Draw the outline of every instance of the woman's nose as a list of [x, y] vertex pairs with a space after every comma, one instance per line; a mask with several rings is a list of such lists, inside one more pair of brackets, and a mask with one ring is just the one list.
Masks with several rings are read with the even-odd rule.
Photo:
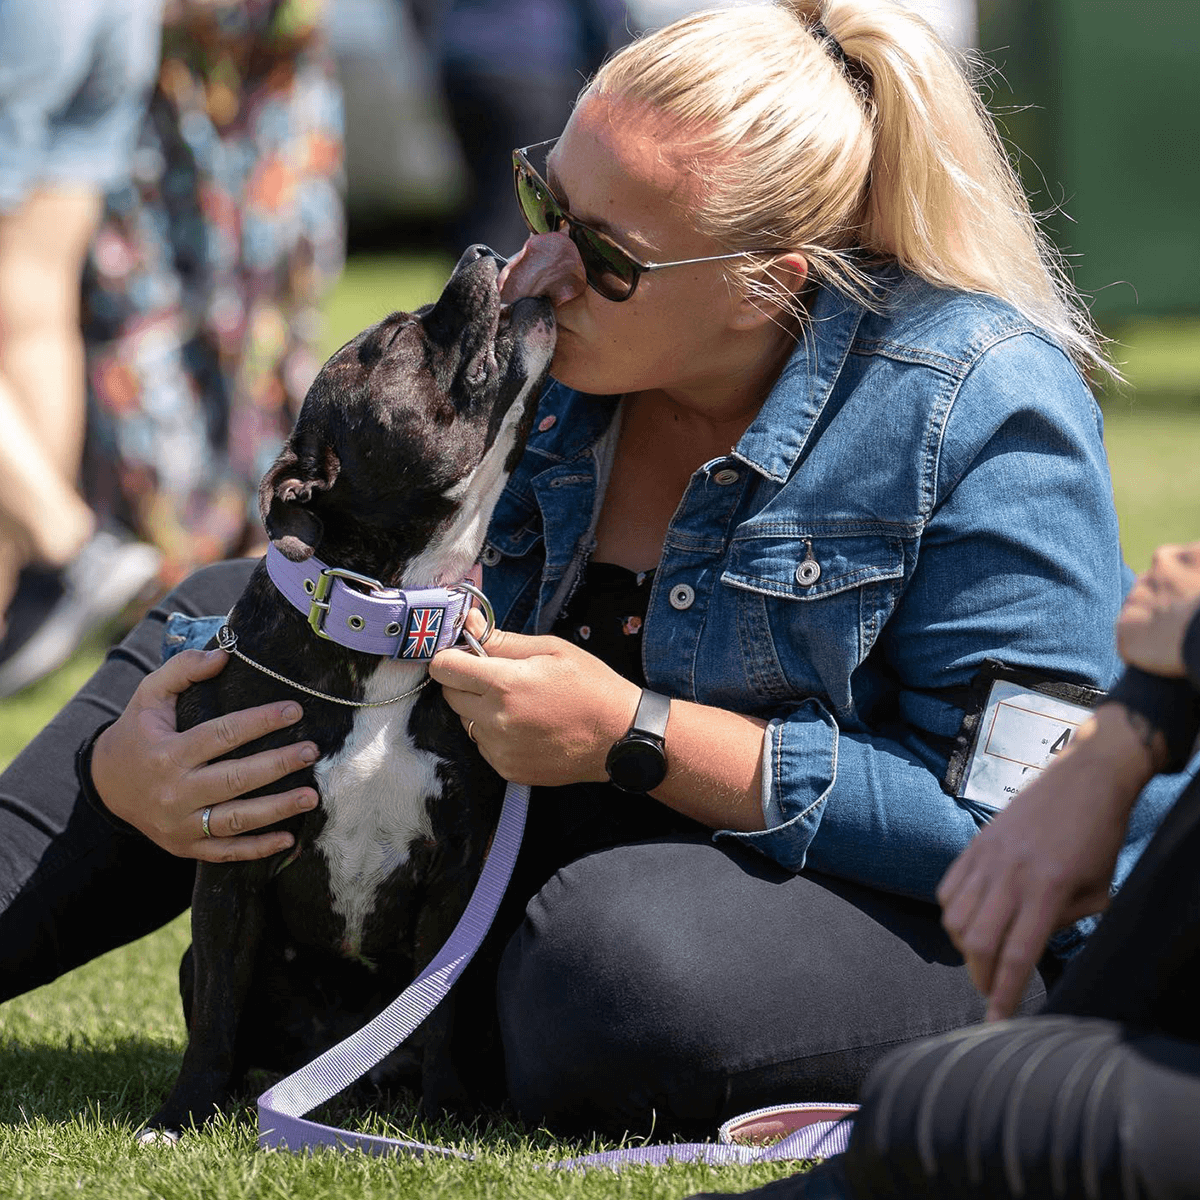
[[567, 303], [582, 293], [586, 287], [584, 268], [576, 248], [564, 232], [555, 232], [544, 234], [531, 234], [520, 251], [501, 269], [499, 280], [502, 301], [509, 303], [526, 296], [545, 296], [557, 307]]

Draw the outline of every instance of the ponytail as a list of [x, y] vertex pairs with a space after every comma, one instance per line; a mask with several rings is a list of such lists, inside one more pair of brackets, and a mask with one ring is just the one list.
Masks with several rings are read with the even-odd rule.
[[[629, 45], [603, 67], [590, 88], [645, 105], [666, 120], [702, 188], [693, 215], [698, 227], [732, 249], [779, 245], [805, 253], [813, 277], [876, 307], [880, 301], [862, 267], [870, 260], [893, 260], [935, 285], [998, 296], [1058, 341], [1084, 374], [1095, 368], [1117, 375], [1102, 351], [1102, 339], [1033, 214], [990, 117], [954, 51], [918, 16], [891, 0], [780, 0], [772, 6], [703, 10]], [[761, 263], [742, 267], [743, 286], [787, 307], [794, 299], [762, 273]]]
[[953, 50], [949, 49], [922, 19], [893, 3], [865, 0], [827, 0], [822, 4], [797, 1], [789, 5], [806, 21], [819, 15], [850, 61], [859, 64], [869, 80], [875, 145], [861, 233], [863, 246], [892, 258], [934, 284], [993, 295], [1005, 300], [1056, 339], [1085, 373], [1093, 366], [1112, 371], [1101, 349], [1101, 338], [1063, 268], [1061, 257], [1036, 221], [991, 117]]

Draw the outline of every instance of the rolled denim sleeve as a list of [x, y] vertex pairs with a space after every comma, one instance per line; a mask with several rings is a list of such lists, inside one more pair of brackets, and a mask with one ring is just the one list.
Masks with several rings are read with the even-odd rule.
[[[741, 840], [793, 870], [804, 867], [931, 901], [937, 882], [991, 812], [962, 802], [942, 788], [950, 746], [964, 711], [946, 697], [962, 692], [988, 658], [1037, 672], [1046, 677], [1105, 689], [1117, 672], [1113, 626], [1122, 598], [1125, 578], [1098, 411], [1077, 373], [1062, 353], [1035, 334], [1022, 333], [987, 346], [947, 392], [947, 403], [929, 437], [928, 498], [911, 574], [854, 676], [857, 701], [836, 712], [815, 698], [771, 720], [764, 742], [761, 782], [766, 830], [747, 834], [721, 830], [717, 837]], [[1172, 797], [1170, 789], [1152, 788], [1143, 796], [1135, 823], [1118, 869], [1123, 879]]]
[[981, 816], [942, 791], [938, 772], [899, 741], [880, 736], [840, 732], [832, 714], [815, 699], [786, 717], [770, 721], [764, 738], [761, 777], [765, 830], [750, 832], [720, 830], [717, 839], [743, 842], [794, 872], [807, 868], [914, 898], [930, 900], [943, 873], [981, 825]]

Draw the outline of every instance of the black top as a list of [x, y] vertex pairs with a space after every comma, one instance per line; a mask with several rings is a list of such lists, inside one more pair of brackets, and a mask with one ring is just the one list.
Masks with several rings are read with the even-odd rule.
[[654, 571], [638, 572], [610, 563], [592, 561], [587, 564], [582, 578], [551, 632], [587, 650], [620, 674], [641, 687], [646, 686], [641, 656], [642, 633]]

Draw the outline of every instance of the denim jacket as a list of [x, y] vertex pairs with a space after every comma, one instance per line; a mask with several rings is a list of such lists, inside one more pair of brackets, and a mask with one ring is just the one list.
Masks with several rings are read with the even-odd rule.
[[[952, 741], [963, 720], [963, 692], [987, 658], [1054, 678], [1107, 689], [1118, 672], [1112, 626], [1131, 576], [1123, 566], [1098, 406], [1063, 351], [1007, 305], [988, 297], [937, 289], [911, 277], [897, 275], [884, 316], [822, 291], [814, 305], [809, 331], [736, 447], [696, 470], [669, 526], [643, 626], [643, 661], [648, 687], [665, 694], [769, 719], [761, 769], [764, 832], [717, 831], [716, 838], [745, 843], [793, 871], [807, 867], [928, 901], [944, 871], [991, 813], [942, 787]], [[589, 555], [615, 439], [619, 400], [583, 395], [554, 382], [546, 389], [528, 446], [494, 513], [484, 554], [484, 586], [502, 626], [527, 633], [548, 631], [572, 590]], [[1123, 879], [1178, 789], [1154, 784], [1140, 798], [1117, 872]], [[1058, 938], [1066, 951], [1087, 927]]]

